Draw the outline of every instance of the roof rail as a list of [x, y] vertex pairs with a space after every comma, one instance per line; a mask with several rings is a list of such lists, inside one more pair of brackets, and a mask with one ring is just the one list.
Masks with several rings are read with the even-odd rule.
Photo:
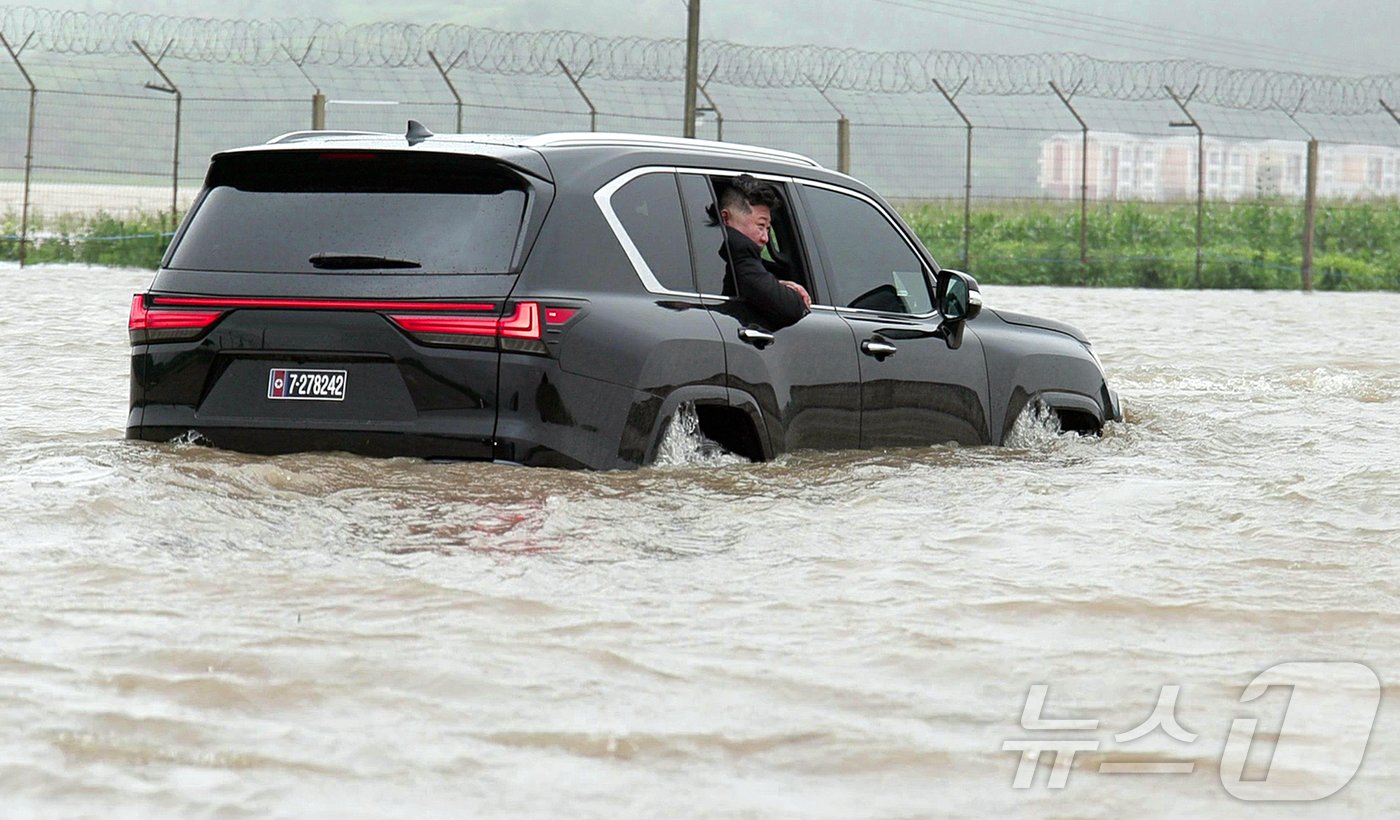
[[387, 134], [379, 132], [338, 130], [305, 130], [286, 133], [268, 140], [266, 144], [270, 145], [308, 141], [321, 138], [330, 137], [359, 136], [390, 136]]
[[797, 153], [737, 143], [626, 133], [563, 132], [543, 134], [527, 138], [521, 144], [528, 147], [615, 146], [662, 148], [672, 150], [694, 150], [712, 154], [724, 154], [730, 156], [765, 160], [821, 168], [820, 164], [811, 158]]

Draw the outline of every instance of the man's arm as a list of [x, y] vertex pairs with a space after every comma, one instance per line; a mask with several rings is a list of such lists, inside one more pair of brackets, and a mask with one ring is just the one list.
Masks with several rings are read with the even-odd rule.
[[739, 297], [748, 303], [764, 317], [774, 330], [794, 324], [808, 313], [807, 305], [798, 291], [786, 285], [766, 269], [760, 256], [760, 250], [755, 243], [735, 231], [729, 231], [729, 255]]

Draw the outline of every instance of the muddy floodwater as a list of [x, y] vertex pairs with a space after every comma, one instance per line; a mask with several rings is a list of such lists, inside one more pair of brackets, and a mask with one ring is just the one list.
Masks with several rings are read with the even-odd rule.
[[[1062, 437], [1028, 422], [1013, 447], [796, 454], [765, 465], [695, 455], [674, 441], [666, 464], [633, 472], [584, 473], [317, 454], [271, 458], [126, 440], [128, 298], [151, 278], [140, 270], [4, 266], [0, 323], [0, 817], [86, 817], [733, 817], [1233, 817], [1400, 816], [1400, 295], [984, 288], [987, 305], [1066, 319], [1089, 332], [1128, 414], [1099, 440]], [[1052, 752], [1021, 772], [1026, 741], [1075, 742], [1057, 784]], [[1248, 772], [1234, 775], [1227, 740], [1240, 719], [1254, 719]], [[1332, 791], [1318, 802], [1244, 800], [1248, 780], [1274, 797]], [[1283, 683], [1246, 698], [1250, 681], [1281, 664]], [[1381, 693], [1366, 714], [1366, 673]]]

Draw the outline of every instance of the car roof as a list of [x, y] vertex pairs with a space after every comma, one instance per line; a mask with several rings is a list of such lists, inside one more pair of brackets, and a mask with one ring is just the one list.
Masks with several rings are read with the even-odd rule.
[[544, 134], [526, 138], [524, 145], [539, 148], [575, 147], [608, 147], [657, 149], [696, 153], [708, 156], [722, 155], [728, 157], [760, 160], [818, 168], [822, 167], [818, 162], [802, 154], [740, 143], [625, 133], [562, 132]]
[[409, 134], [399, 135], [384, 132], [311, 130], [286, 133], [269, 140], [267, 145], [306, 143], [336, 144], [403, 141], [410, 146], [431, 141], [434, 147], [445, 152], [475, 153], [474, 148], [483, 145], [540, 149], [564, 147], [605, 147], [666, 149], [767, 160], [818, 168], [823, 167], [810, 157], [793, 152], [739, 143], [632, 133], [590, 132], [556, 132], [531, 135], [480, 133], [456, 134], [427, 134], [415, 142], [409, 142]]
[[630, 133], [566, 132], [523, 135], [480, 133], [464, 134], [432, 134], [411, 121], [407, 134], [392, 134], [383, 132], [318, 130], [290, 132], [271, 139], [265, 144], [219, 152], [225, 154], [282, 149], [336, 148], [341, 149], [409, 150], [491, 157], [511, 162], [531, 171], [536, 170], [524, 155], [528, 152], [550, 153], [554, 149], [581, 148], [659, 151], [687, 154], [697, 158], [710, 157], [767, 162], [822, 170], [818, 162], [802, 154], [746, 144]]

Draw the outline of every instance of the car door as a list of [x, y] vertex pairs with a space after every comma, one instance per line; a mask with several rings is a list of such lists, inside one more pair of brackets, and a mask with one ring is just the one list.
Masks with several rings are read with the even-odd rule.
[[973, 332], [964, 333], [960, 348], [951, 350], [941, 331], [942, 318], [934, 304], [930, 264], [883, 205], [861, 193], [817, 182], [803, 182], [800, 187], [806, 226], [818, 247], [835, 312], [850, 326], [855, 342], [860, 375], [861, 443], [863, 447], [919, 446], [942, 443], [981, 444], [989, 442], [987, 372], [981, 344]]
[[[815, 310], [794, 325], [775, 330], [765, 326], [761, 318], [741, 298], [725, 295], [726, 262], [720, 253], [726, 234], [720, 223], [711, 176], [721, 180], [732, 173], [683, 171], [679, 176], [699, 289], [724, 341], [728, 385], [736, 402], [746, 395], [757, 401], [775, 451], [856, 448], [860, 441], [859, 369], [851, 327], [832, 310]], [[769, 252], [793, 265], [798, 282], [812, 269], [810, 252], [794, 231], [790, 210], [778, 209]], [[783, 180], [755, 174], [778, 187], [785, 200], [791, 202], [791, 189]]]

